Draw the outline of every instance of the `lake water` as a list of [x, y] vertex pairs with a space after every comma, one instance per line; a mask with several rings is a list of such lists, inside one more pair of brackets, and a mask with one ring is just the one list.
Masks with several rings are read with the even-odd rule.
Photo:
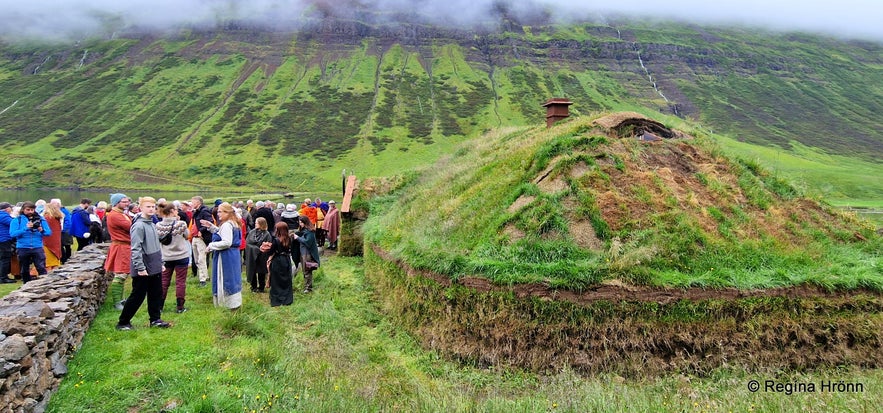
[[[264, 194], [220, 192], [180, 192], [133, 190], [121, 190], [113, 192], [120, 192], [135, 200], [140, 196], [150, 196], [157, 199], [164, 198], [171, 200], [188, 200], [195, 195], [201, 195], [207, 204], [211, 204], [214, 200], [219, 198], [225, 201], [268, 200], [278, 201], [283, 200], [287, 203], [301, 203], [305, 197], [313, 199], [318, 196], [325, 200], [335, 199], [339, 202], [342, 197], [340, 192], [317, 191], [313, 192], [296, 192], [287, 198], [281, 194]], [[13, 204], [22, 201], [34, 201], [41, 199], [48, 201], [53, 198], [59, 198], [63, 205], [70, 207], [78, 205], [82, 198], [90, 198], [95, 205], [101, 200], [109, 202], [111, 192], [103, 192], [84, 190], [66, 190], [34, 189], [14, 190], [0, 189], [0, 202], [9, 202]]]

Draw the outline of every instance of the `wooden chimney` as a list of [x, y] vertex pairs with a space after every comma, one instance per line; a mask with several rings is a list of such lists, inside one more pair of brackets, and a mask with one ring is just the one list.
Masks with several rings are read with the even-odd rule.
[[565, 98], [552, 98], [542, 105], [547, 108], [546, 118], [547, 128], [549, 128], [557, 122], [568, 117], [569, 117], [569, 106], [574, 103]]

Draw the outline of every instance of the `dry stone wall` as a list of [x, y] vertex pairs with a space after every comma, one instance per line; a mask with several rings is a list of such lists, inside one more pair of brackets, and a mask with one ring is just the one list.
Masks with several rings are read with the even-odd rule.
[[111, 277], [105, 276], [101, 270], [107, 251], [107, 244], [94, 244], [76, 253], [69, 261], [49, 274], [23, 285], [0, 300], [0, 413], [15, 412], [44, 412], [50, 397], [67, 373], [67, 361], [79, 347], [87, 330], [104, 300]]

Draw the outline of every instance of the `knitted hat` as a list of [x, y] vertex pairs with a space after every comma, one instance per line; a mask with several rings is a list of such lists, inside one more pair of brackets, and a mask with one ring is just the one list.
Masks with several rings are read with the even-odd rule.
[[222, 199], [219, 198], [214, 201], [214, 206], [218, 206], [223, 203]]
[[115, 193], [110, 195], [110, 203], [112, 207], [115, 207], [122, 199], [127, 198], [124, 194], [120, 193]]

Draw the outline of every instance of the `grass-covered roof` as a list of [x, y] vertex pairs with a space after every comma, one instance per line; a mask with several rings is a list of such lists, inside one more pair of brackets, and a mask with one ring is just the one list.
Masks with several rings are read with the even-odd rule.
[[[372, 199], [365, 239], [413, 267], [452, 277], [479, 276], [498, 284], [541, 283], [555, 288], [582, 289], [604, 283], [644, 286], [766, 288], [810, 284], [832, 289], [867, 288], [883, 292], [882, 241], [870, 226], [799, 194], [793, 187], [751, 161], [727, 158], [708, 137], [695, 138], [674, 130], [672, 135], [686, 137], [650, 143], [631, 138], [641, 119], [631, 122], [620, 114], [609, 114], [607, 118], [577, 117], [552, 128], [509, 128], [490, 132], [423, 171], [403, 177], [393, 192]], [[660, 123], [643, 118], [655, 128]]]

